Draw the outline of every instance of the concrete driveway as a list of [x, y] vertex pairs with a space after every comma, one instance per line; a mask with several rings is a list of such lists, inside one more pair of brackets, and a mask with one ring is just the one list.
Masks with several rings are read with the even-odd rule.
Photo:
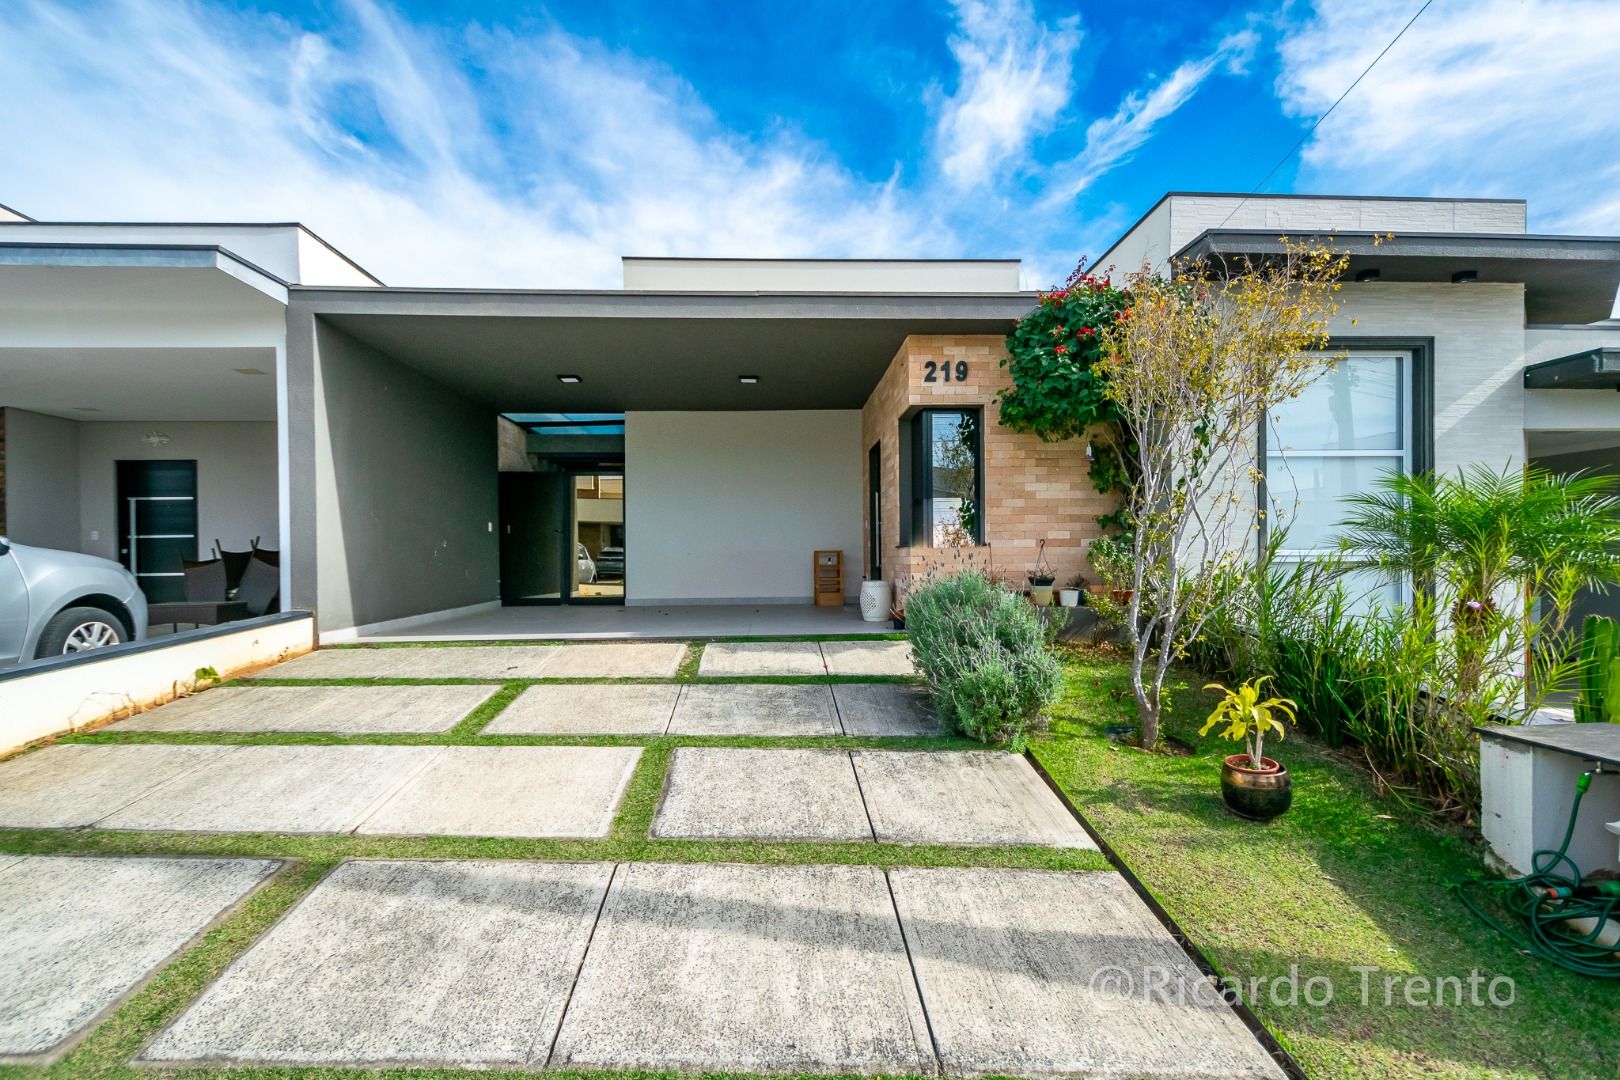
[[[1021, 756], [869, 740], [934, 733], [925, 700], [906, 682], [841, 683], [842, 671], [889, 678], [910, 667], [903, 642], [807, 643], [703, 652], [719, 675], [675, 680], [685, 646], [595, 645], [568, 655], [559, 646], [338, 649], [267, 672], [267, 682], [206, 692], [94, 737], [0, 762], [0, 829], [67, 838], [84, 829], [167, 834], [256, 834], [230, 857], [0, 855], [0, 1062], [59, 1058], [148, 978], [261, 887], [288, 858], [295, 835], [367, 837], [368, 857], [344, 859], [138, 1050], [138, 1062], [169, 1066], [550, 1067], [742, 1072], [1280, 1077], [1278, 1067], [1119, 875], [1112, 872], [1005, 867], [1000, 852], [1086, 851], [1091, 838]], [[506, 838], [501, 858], [392, 857], [393, 844]], [[614, 830], [635, 781], [657, 802], [636, 804], [638, 836]], [[579, 857], [525, 858], [523, 845], [562, 841]], [[292, 684], [360, 671], [358, 685]], [[820, 668], [782, 683], [781, 667]]]

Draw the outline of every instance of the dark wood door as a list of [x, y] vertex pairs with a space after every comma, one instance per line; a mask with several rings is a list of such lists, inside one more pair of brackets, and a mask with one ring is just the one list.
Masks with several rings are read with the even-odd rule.
[[185, 598], [182, 560], [197, 560], [198, 545], [197, 462], [193, 460], [116, 461], [119, 561], [134, 573], [149, 603], [180, 601]]

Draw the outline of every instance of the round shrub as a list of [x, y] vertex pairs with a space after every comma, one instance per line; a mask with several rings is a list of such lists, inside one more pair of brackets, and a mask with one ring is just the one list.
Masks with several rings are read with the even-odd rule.
[[961, 733], [987, 743], [1009, 743], [1021, 749], [1031, 732], [1044, 728], [1046, 710], [1056, 699], [1061, 683], [1061, 667], [1047, 647], [1045, 629], [1035, 609], [1023, 598], [972, 570], [933, 581], [910, 592], [905, 603], [906, 623], [915, 660], [927, 682], [940, 716]]

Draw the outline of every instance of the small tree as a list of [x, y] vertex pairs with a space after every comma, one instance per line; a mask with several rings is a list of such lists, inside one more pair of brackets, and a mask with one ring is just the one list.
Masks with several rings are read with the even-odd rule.
[[1270, 410], [1297, 396], [1329, 368], [1321, 354], [1346, 260], [1324, 249], [1285, 242], [1278, 256], [1232, 266], [1195, 262], [1176, 266], [1168, 278], [1145, 269], [1130, 276], [1125, 287], [1130, 304], [1106, 330], [1095, 369], [1132, 440], [1115, 443], [1125, 487], [1123, 518], [1130, 549], [1130, 599], [1125, 623], [1131, 650], [1131, 677], [1143, 747], [1157, 745], [1166, 671], [1209, 618], [1222, 567], [1255, 555], [1252, 544], [1260, 518], [1257, 432]]

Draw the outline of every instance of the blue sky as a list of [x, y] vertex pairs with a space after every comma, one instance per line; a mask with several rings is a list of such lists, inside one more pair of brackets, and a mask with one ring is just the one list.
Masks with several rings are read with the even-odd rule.
[[[876, 0], [785, 5], [684, 1], [393, 4], [348, 0], [296, 5], [152, 0], [77, 3], [7, 0], [0, 40], [0, 113], [0, 201], [42, 219], [301, 220], [392, 284], [616, 287], [620, 254], [828, 256], [1018, 256], [1030, 286], [1045, 286], [1103, 247], [1168, 189], [1250, 190], [1409, 18], [1422, 0], [1271, 0], [1140, 4], [965, 0], [906, 5]], [[1534, 230], [1620, 234], [1620, 116], [1612, 79], [1620, 66], [1620, 4], [1611, 0], [1439, 0], [1266, 186], [1268, 191], [1528, 197]]]

